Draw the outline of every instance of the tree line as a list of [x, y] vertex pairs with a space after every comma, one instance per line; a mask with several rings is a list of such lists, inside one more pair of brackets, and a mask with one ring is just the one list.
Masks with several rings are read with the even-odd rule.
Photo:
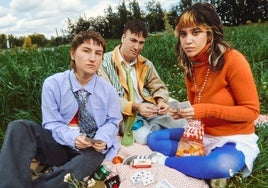
[[20, 37], [18, 38], [12, 35], [0, 34], [0, 49], [13, 48], [20, 47], [28, 49], [28, 48], [49, 47], [56, 46], [69, 43], [75, 34], [83, 30], [93, 30], [98, 31], [107, 39], [119, 39], [122, 33], [124, 25], [128, 20], [136, 18], [145, 21], [149, 29], [149, 33], [161, 32], [174, 29], [176, 21], [181, 12], [187, 7], [197, 2], [209, 2], [215, 6], [225, 26], [235, 26], [243, 24], [248, 24], [268, 21], [268, 0], [182, 0], [168, 10], [164, 10], [159, 2], [154, 0], [148, 1], [145, 5], [145, 10], [142, 10], [137, 0], [130, 0], [127, 5], [124, 0], [116, 7], [116, 10], [113, 10], [110, 4], [104, 11], [104, 16], [100, 16], [87, 18], [86, 16], [82, 16], [75, 21], [68, 18], [67, 21], [67, 29], [63, 30], [61, 36], [52, 37], [50, 40], [46, 39], [44, 35], [35, 33], [25, 37]]

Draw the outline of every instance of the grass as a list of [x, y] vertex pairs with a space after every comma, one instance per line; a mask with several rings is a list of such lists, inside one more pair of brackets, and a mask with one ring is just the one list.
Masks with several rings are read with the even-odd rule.
[[[41, 116], [40, 101], [42, 84], [45, 78], [54, 73], [68, 69], [70, 60], [69, 55], [70, 46], [66, 45], [51, 49], [33, 50], [28, 51], [14, 50], [10, 50], [0, 51], [0, 69], [1, 73], [0, 78], [0, 95], [1, 99], [0, 114], [0, 146], [3, 141], [7, 124], [13, 120], [23, 118], [35, 121], [41, 124]], [[268, 37], [267, 33], [268, 27], [268, 23], [226, 28], [225, 29], [226, 40], [231, 42], [234, 47], [242, 52], [247, 58], [250, 63], [259, 94], [261, 105], [261, 114], [267, 114], [268, 110], [267, 106], [268, 102]], [[186, 100], [186, 92], [182, 73], [178, 67], [175, 56], [175, 49], [176, 39], [173, 35], [167, 34], [158, 34], [148, 37], [142, 54], [150, 59], [155, 65], [160, 76], [167, 86], [171, 96], [181, 101]], [[268, 187], [268, 152], [268, 143], [265, 141], [268, 140], [268, 128], [264, 126], [258, 126], [256, 131], [259, 137], [258, 143], [261, 152], [255, 162], [252, 174], [248, 177], [243, 179], [238, 175], [232, 178], [228, 183], [228, 187], [242, 188], [261, 187]], [[114, 46], [120, 43], [120, 39], [107, 42], [107, 51], [112, 50]]]

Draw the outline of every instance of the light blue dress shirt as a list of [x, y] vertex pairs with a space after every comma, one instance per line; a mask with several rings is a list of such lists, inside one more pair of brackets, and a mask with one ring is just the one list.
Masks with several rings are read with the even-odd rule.
[[[78, 111], [78, 105], [73, 93], [83, 88], [90, 93], [86, 106], [90, 114], [92, 114], [96, 122], [98, 129], [94, 138], [102, 140], [107, 143], [107, 150], [102, 153], [107, 152], [105, 159], [112, 160], [119, 150], [119, 142], [117, 136], [119, 128], [119, 124], [122, 118], [120, 107], [119, 97], [114, 87], [106, 81], [95, 74], [86, 86], [82, 86], [77, 80], [73, 70], [68, 70], [63, 72], [55, 74], [47, 78], [44, 82], [42, 90], [42, 126], [51, 132], [53, 137], [59, 144], [68, 146], [75, 149], [75, 139], [80, 134], [78, 129], [74, 129], [68, 126], [70, 122]], [[73, 86], [73, 92], [71, 90], [69, 79], [69, 77]]]

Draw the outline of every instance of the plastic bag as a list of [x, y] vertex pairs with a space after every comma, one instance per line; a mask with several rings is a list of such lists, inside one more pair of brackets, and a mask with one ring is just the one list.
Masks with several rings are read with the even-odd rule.
[[182, 137], [179, 142], [176, 154], [176, 156], [201, 156], [205, 155], [205, 147], [203, 142], [204, 130], [203, 124], [198, 120], [188, 120], [188, 122], [186, 126]]

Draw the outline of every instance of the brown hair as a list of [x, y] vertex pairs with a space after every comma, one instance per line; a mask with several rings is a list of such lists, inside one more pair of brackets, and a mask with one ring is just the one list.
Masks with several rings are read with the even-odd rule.
[[[106, 48], [106, 42], [104, 38], [103, 38], [99, 32], [91, 31], [83, 31], [75, 35], [74, 39], [72, 41], [71, 47], [71, 51], [75, 52], [77, 48], [86, 41], [92, 40], [98, 45], [102, 46], [103, 48], [103, 53], [105, 52]], [[70, 65], [75, 71], [75, 61], [73, 60], [72, 59]]]
[[201, 27], [206, 28], [209, 40], [211, 43], [210, 52], [211, 52], [210, 56], [209, 63], [213, 71], [218, 71], [222, 69], [224, 62], [223, 54], [224, 54], [226, 50], [231, 48], [229, 44], [224, 41], [223, 26], [221, 21], [215, 9], [211, 4], [207, 3], [196, 3], [191, 6], [186, 8], [179, 17], [175, 29], [175, 35], [178, 36], [178, 41], [176, 47], [176, 55], [178, 60], [179, 66], [183, 69], [185, 74], [186, 74], [187, 78], [191, 80], [192, 76], [192, 64], [182, 48], [179, 40], [179, 33], [182, 28], [190, 27], [195, 25]]
[[138, 19], [136, 19], [128, 21], [124, 27], [123, 33], [126, 33], [126, 31], [130, 30], [130, 32], [134, 34], [139, 35], [141, 34], [144, 38], [147, 38], [148, 34], [148, 30], [146, 24], [142, 21]]

